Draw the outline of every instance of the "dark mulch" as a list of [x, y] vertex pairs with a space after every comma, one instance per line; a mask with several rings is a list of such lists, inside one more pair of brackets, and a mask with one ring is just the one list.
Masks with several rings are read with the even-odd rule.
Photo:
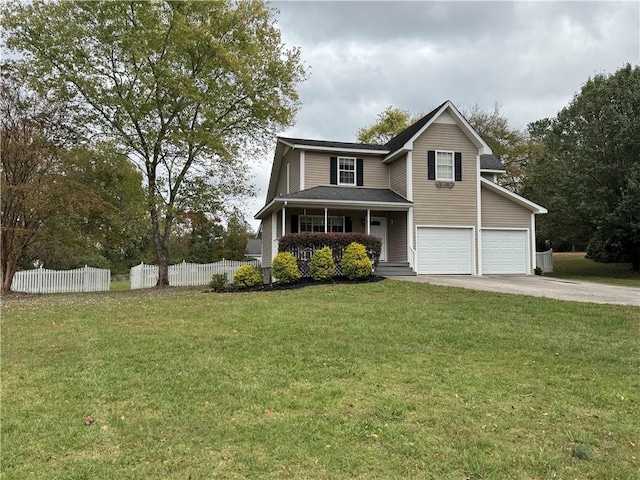
[[229, 285], [221, 289], [213, 289], [207, 290], [203, 293], [227, 293], [250, 292], [267, 291], [290, 290], [303, 288], [311, 286], [322, 285], [353, 284], [383, 281], [384, 277], [371, 275], [361, 280], [351, 280], [345, 277], [335, 277], [331, 280], [327, 281], [315, 281], [310, 278], [301, 278], [298, 282], [291, 284], [280, 284], [276, 282], [269, 284], [262, 284], [254, 287], [244, 288], [238, 288], [232, 285]]

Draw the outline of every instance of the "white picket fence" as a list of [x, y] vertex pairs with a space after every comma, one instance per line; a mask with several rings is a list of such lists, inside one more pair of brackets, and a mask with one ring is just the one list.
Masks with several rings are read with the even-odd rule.
[[101, 269], [84, 266], [86, 267], [70, 270], [55, 270], [45, 269], [41, 267], [37, 269], [17, 272], [14, 277], [11, 289], [16, 292], [35, 293], [62, 293], [85, 292], [108, 291], [110, 287], [110, 280], [111, 272], [107, 269]]
[[[236, 271], [242, 266], [249, 265], [260, 268], [261, 264], [258, 260], [248, 261], [239, 261], [224, 260], [213, 263], [205, 264], [188, 263], [184, 262], [183, 263], [169, 266], [169, 284], [172, 286], [198, 286], [207, 285], [211, 282], [213, 274], [225, 274], [229, 283], [233, 282], [233, 277]], [[130, 289], [150, 288], [156, 286], [158, 279], [158, 267], [154, 265], [147, 265], [143, 263], [130, 269]]]
[[536, 252], [536, 266], [541, 268], [545, 273], [549, 273], [553, 272], [553, 250], [551, 249], [545, 252]]

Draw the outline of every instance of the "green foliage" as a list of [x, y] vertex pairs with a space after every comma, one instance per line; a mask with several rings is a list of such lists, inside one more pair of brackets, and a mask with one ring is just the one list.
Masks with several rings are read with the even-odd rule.
[[210, 287], [215, 290], [220, 290], [224, 289], [227, 285], [228, 284], [227, 275], [225, 274], [214, 274], [210, 283]]
[[421, 114], [413, 117], [409, 111], [396, 107], [390, 106], [377, 116], [377, 121], [371, 125], [366, 127], [360, 128], [357, 133], [357, 140], [362, 143], [379, 144], [384, 144], [400, 133], [421, 118]]
[[381, 252], [381, 240], [375, 236], [358, 233], [312, 233], [310, 234], [287, 234], [279, 238], [279, 250], [290, 252], [297, 258], [301, 258], [303, 253], [310, 251], [314, 252], [327, 246], [331, 249], [333, 255], [334, 263], [339, 266], [343, 257], [344, 252], [347, 246], [354, 242], [364, 245], [369, 259], [374, 266], [377, 262]]
[[159, 284], [168, 284], [169, 239], [176, 219], [186, 210], [215, 214], [230, 195], [246, 195], [251, 191], [246, 176], [245, 146], [269, 143], [274, 134], [292, 123], [299, 104], [296, 86], [306, 78], [298, 50], [285, 48], [276, 25], [275, 12], [260, 1], [244, 2], [41, 2], [27, 3], [16, 0], [5, 3], [2, 18], [7, 47], [16, 55], [26, 57], [33, 82], [53, 95], [68, 99], [82, 115], [81, 123], [93, 137], [108, 138], [136, 163], [144, 175], [151, 234], [160, 271]]
[[352, 280], [360, 279], [368, 277], [372, 271], [372, 264], [367, 255], [365, 247], [361, 244], [354, 242], [347, 247], [342, 258], [341, 263], [342, 271], [343, 275]]
[[261, 272], [257, 268], [250, 265], [243, 265], [235, 273], [233, 282], [236, 287], [241, 288], [247, 288], [256, 286], [262, 283], [262, 276]]
[[324, 281], [333, 278], [335, 274], [335, 265], [332, 252], [330, 248], [326, 246], [314, 252], [314, 253], [311, 259], [310, 270], [312, 278], [317, 281]]
[[562, 110], [555, 119], [538, 123], [534, 126], [546, 152], [536, 165], [527, 181], [526, 192], [532, 199], [541, 203], [549, 209], [549, 213], [542, 223], [540, 232], [547, 235], [554, 242], [562, 241], [576, 243], [591, 239], [589, 254], [595, 259], [610, 261], [631, 261], [634, 271], [640, 271], [640, 165], [640, 67], [627, 65], [610, 75], [600, 74], [588, 80], [569, 105]]
[[300, 274], [296, 259], [290, 252], [279, 252], [273, 260], [272, 263], [272, 275], [279, 283], [286, 284], [297, 282], [300, 278]]

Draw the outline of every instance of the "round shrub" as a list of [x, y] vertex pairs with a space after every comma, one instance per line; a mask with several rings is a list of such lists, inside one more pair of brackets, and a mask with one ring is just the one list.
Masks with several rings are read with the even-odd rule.
[[368, 277], [372, 271], [372, 264], [367, 255], [365, 247], [361, 244], [354, 242], [347, 246], [344, 252], [341, 263], [342, 272], [344, 276], [351, 280], [362, 279]]
[[315, 251], [311, 259], [310, 266], [310, 273], [312, 278], [317, 281], [324, 281], [333, 278], [335, 274], [335, 266], [331, 249], [327, 246]]
[[256, 286], [262, 283], [262, 274], [257, 268], [250, 265], [243, 265], [235, 273], [233, 282], [236, 287], [241, 288], [247, 288]]
[[297, 282], [300, 278], [300, 274], [296, 258], [290, 252], [279, 252], [273, 260], [272, 265], [272, 275], [279, 283], [286, 284]]

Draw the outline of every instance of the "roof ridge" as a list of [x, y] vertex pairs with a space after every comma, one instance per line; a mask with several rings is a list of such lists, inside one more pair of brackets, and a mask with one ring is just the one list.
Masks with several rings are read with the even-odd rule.
[[443, 106], [451, 101], [445, 100], [444, 102], [425, 115], [388, 141], [385, 145], [392, 153], [398, 150], [402, 146], [430, 120]]

